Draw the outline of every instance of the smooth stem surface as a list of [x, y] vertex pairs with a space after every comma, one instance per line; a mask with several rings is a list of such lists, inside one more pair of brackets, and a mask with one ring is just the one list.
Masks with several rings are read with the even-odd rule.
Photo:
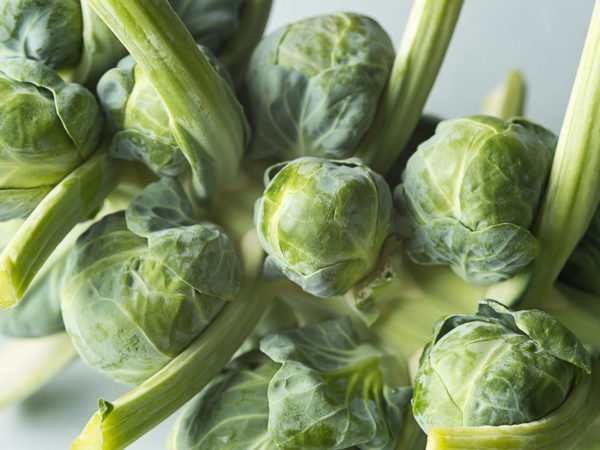
[[238, 30], [229, 38], [223, 47], [217, 54], [219, 60], [228, 70], [234, 82], [234, 87], [239, 88], [244, 78], [248, 62], [254, 49], [262, 37], [271, 11], [273, 0], [244, 0], [242, 3], [241, 18]]
[[20, 300], [36, 274], [53, 251], [75, 225], [87, 217], [96, 209], [115, 186], [119, 175], [118, 164], [108, 158], [106, 150], [101, 148], [85, 162], [71, 173], [56, 186], [52, 190], [27, 218], [0, 255], [0, 307], [5, 308], [12, 306]]
[[[197, 47], [192, 37], [170, 5], [167, 0], [88, 0], [89, 4], [125, 46], [145, 73], [160, 97], [169, 114], [171, 131], [195, 172], [204, 170], [216, 172], [215, 179], [221, 182], [232, 178], [237, 171], [248, 136], [248, 127], [242, 108], [229, 85], [215, 71], [208, 60]], [[199, 152], [205, 152], [212, 161], [219, 161], [210, 169], [199, 167]], [[217, 186], [208, 186], [208, 193]]]
[[462, 0], [415, 0], [395, 59], [390, 78], [381, 98], [373, 124], [354, 155], [363, 159], [372, 168], [383, 175], [387, 171], [403, 149], [421, 116], [422, 111], [438, 73], [454, 30], [463, 2]]
[[241, 242], [244, 271], [242, 288], [237, 298], [228, 304], [202, 333], [187, 348], [156, 374], [131, 391], [112, 403], [101, 400], [99, 410], [91, 419], [83, 431], [73, 443], [71, 449], [122, 449], [133, 442], [173, 413], [203, 388], [212, 378], [218, 374], [238, 348], [253, 330], [272, 299], [275, 289], [259, 281], [263, 262], [263, 253], [254, 230], [250, 230]]
[[505, 120], [509, 119], [516, 116], [522, 116], [523, 112], [526, 94], [526, 89], [525, 82], [521, 73], [518, 70], [514, 69], [510, 71], [501, 85], [497, 87], [484, 98], [482, 109], [482, 114], [495, 116]]
[[585, 232], [597, 207], [600, 196], [600, 47], [600, 1], [596, 1], [582, 55], [569, 102], [561, 130], [547, 188], [533, 230], [540, 243], [541, 251], [532, 268], [531, 278], [524, 300], [526, 304], [538, 297], [543, 297], [544, 293], [555, 281], [566, 261]]

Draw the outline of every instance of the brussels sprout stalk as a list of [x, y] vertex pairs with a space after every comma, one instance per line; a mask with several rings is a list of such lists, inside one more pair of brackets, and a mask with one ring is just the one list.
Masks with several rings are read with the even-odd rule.
[[260, 277], [263, 261], [263, 253], [255, 233], [252, 229], [241, 241], [241, 251], [244, 264], [244, 272], [241, 291], [236, 299], [228, 304], [202, 333], [188, 347], [161, 370], [130, 392], [114, 402], [100, 400], [99, 409], [73, 444], [71, 449], [119, 449], [124, 448], [165, 419], [201, 390], [225, 365], [237, 349], [254, 328], [268, 305], [276, 288], [257, 281]]
[[540, 243], [541, 252], [534, 262], [530, 282], [525, 295], [525, 303], [542, 296], [544, 291], [553, 284], [571, 253], [586, 231], [600, 199], [600, 185], [597, 180], [600, 169], [600, 136], [598, 132], [600, 125], [600, 49], [600, 2], [596, 2], [576, 77], [560, 134], [545, 194], [542, 201], [533, 230]]
[[248, 127], [241, 107], [227, 82], [216, 73], [208, 60], [197, 47], [192, 37], [166, 0], [152, 1], [133, 0], [125, 2], [118, 0], [90, 0], [89, 4], [123, 43], [148, 77], [169, 113], [171, 131], [189, 162], [193, 172], [196, 191], [201, 196], [207, 196], [221, 183], [233, 177], [237, 171], [248, 135]]
[[525, 82], [521, 73], [517, 70], [513, 69], [507, 75], [502, 84], [497, 87], [484, 98], [482, 109], [482, 114], [491, 115], [507, 120], [516, 116], [522, 116], [526, 94], [526, 89]]
[[32, 339], [15, 339], [4, 345], [0, 351], [0, 408], [21, 401], [35, 392], [52, 379], [73, 361], [78, 356], [70, 340], [66, 333], [62, 332], [53, 335]]
[[218, 59], [228, 70], [232, 77], [234, 85], [237, 88], [243, 80], [252, 51], [260, 40], [262, 36], [270, 14], [273, 0], [245, 0], [241, 7], [239, 28], [226, 42], [224, 46], [218, 53]]
[[0, 307], [5, 308], [12, 306], [21, 299], [32, 280], [50, 254], [76, 224], [90, 215], [99, 205], [115, 186], [119, 173], [117, 164], [108, 158], [106, 150], [99, 148], [96, 153], [53, 188], [29, 216], [0, 255]]
[[413, 5], [403, 37], [386, 88], [383, 92], [374, 122], [354, 155], [362, 159], [377, 172], [385, 174], [406, 144], [420, 117], [424, 106], [439, 70], [454, 30], [463, 2], [462, 0], [416, 0]]

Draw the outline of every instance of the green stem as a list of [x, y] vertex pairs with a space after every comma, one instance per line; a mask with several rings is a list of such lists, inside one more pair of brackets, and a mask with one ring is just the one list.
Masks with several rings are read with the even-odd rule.
[[0, 408], [21, 401], [40, 389], [68, 366], [78, 356], [69, 337], [65, 332], [39, 338], [27, 339], [14, 339], [7, 343], [0, 351]]
[[100, 407], [74, 442], [71, 449], [122, 449], [133, 442], [177, 410], [203, 388], [225, 365], [237, 349], [250, 334], [267, 308], [275, 291], [272, 287], [258, 281], [262, 270], [263, 253], [254, 230], [250, 230], [242, 241], [242, 253], [245, 271], [240, 295], [232, 302], [228, 303], [222, 311], [189, 347], [153, 376], [131, 391], [112, 403], [101, 400]]
[[382, 96], [373, 124], [354, 155], [361, 158], [376, 171], [383, 174], [387, 171], [405, 146], [419, 119], [445, 55], [463, 4], [463, 0], [415, 0], [408, 21], [392, 70], [390, 78]]
[[273, 0], [245, 0], [242, 4], [240, 16], [241, 18], [239, 28], [227, 41], [222, 49], [220, 49], [217, 56], [219, 60], [228, 70], [234, 82], [234, 86], [238, 89], [243, 81], [248, 63], [252, 52], [262, 37], [271, 11]]
[[486, 115], [491, 115], [506, 120], [516, 116], [522, 116], [524, 107], [526, 92], [526, 86], [522, 75], [519, 70], [513, 69], [507, 75], [503, 83], [487, 95], [484, 99], [482, 107], [482, 113]]
[[597, 177], [600, 172], [600, 82], [600, 1], [597, 1], [594, 9], [578, 70], [565, 116], [550, 174], [547, 188], [533, 230], [540, 243], [541, 251], [534, 263], [530, 282], [525, 295], [525, 303], [543, 295], [544, 291], [552, 286], [569, 256], [584, 234], [598, 205], [600, 198], [600, 184]]
[[230, 179], [236, 174], [249, 134], [249, 130], [242, 108], [227, 82], [216, 73], [209, 61], [198, 48], [192, 37], [167, 0], [88, 0], [89, 4], [125, 46], [148, 77], [169, 113], [171, 130], [195, 174], [202, 174], [207, 180], [199, 180], [198, 191], [203, 196], [211, 194], [218, 184]]
[[5, 308], [12, 306], [21, 299], [36, 274], [53, 251], [76, 224], [87, 217], [96, 209], [115, 186], [118, 178], [118, 164], [108, 158], [106, 149], [101, 148], [85, 162], [59, 183], [40, 203], [21, 226], [0, 255], [0, 307]]

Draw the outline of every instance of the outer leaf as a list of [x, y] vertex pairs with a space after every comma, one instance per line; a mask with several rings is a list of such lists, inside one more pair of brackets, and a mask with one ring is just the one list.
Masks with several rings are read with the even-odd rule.
[[57, 73], [38, 62], [19, 58], [1, 60], [2, 72], [13, 79], [25, 83], [29, 83], [52, 93], [57, 113], [65, 129], [80, 155], [85, 158], [96, 148], [103, 123], [102, 113], [92, 93], [79, 84], [64, 82]]
[[131, 202], [127, 208], [126, 213], [127, 225], [129, 229], [139, 236], [148, 237], [154, 232], [170, 228], [183, 227], [197, 224], [199, 220], [182, 186], [176, 179], [164, 178], [159, 181], [148, 185]]
[[402, 422], [402, 409], [409, 401], [411, 390], [407, 388], [390, 387], [386, 384], [380, 365], [384, 355], [377, 349], [367, 344], [360, 344], [348, 318], [271, 334], [261, 341], [261, 350], [282, 366], [273, 377], [268, 388], [269, 408], [269, 430], [275, 442], [282, 448], [313, 448], [334, 449], [355, 446], [359, 448], [394, 448]]
[[177, 180], [164, 179], [146, 187], [139, 196], [134, 199], [127, 209], [126, 214], [128, 228], [140, 236], [147, 237], [150, 251], [159, 262], [169, 268], [182, 280], [199, 292], [224, 299], [230, 300], [238, 293], [241, 282], [241, 260], [232, 243], [220, 227], [208, 222], [200, 223], [183, 189]]
[[216, 448], [232, 450], [269, 449], [274, 450], [278, 448], [269, 435], [268, 428], [269, 406], [267, 396], [268, 385], [278, 366], [267, 357], [255, 351], [244, 355], [231, 362], [222, 372], [213, 379], [209, 385], [188, 404], [180, 416], [171, 432], [169, 449], [174, 450], [204, 449], [211, 450]]
[[150, 234], [148, 242], [151, 253], [163, 264], [174, 272], [179, 277], [199, 292], [227, 300], [232, 300], [239, 291], [241, 283], [241, 260], [232, 243], [227, 236], [218, 226], [207, 223], [182, 228], [168, 229]]
[[420, 264], [432, 265], [441, 264], [449, 265], [455, 273], [468, 282], [474, 284], [489, 284], [507, 279], [517, 273], [533, 260], [539, 252], [539, 243], [529, 231], [519, 226], [508, 223], [486, 227], [473, 232], [455, 219], [444, 218], [432, 220], [418, 227], [409, 242], [408, 252], [412, 260]]

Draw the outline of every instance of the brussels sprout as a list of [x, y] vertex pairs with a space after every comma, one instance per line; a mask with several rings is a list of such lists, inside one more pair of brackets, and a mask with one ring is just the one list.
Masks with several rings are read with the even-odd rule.
[[[110, 123], [116, 131], [110, 149], [111, 156], [120, 159], [142, 161], [157, 174], [163, 176], [177, 176], [190, 167], [169, 126], [169, 113], [147, 76], [131, 56], [127, 56], [120, 61], [116, 68], [109, 70], [101, 79], [98, 85], [98, 94], [102, 105]], [[230, 84], [229, 75], [206, 46], [199, 46], [202, 52], [208, 57], [214, 69]], [[210, 158], [203, 153], [202, 158]]]
[[96, 14], [91, 11], [86, 0], [13, 0], [6, 0], [0, 12], [0, 57], [20, 57], [38, 60], [55, 70], [61, 71], [72, 80], [90, 86], [94, 85], [100, 75], [126, 53], [125, 49]]
[[39, 62], [18, 58], [0, 59], [0, 62], [0, 151], [0, 220], [26, 217], [54, 186], [85, 159], [96, 147], [102, 125], [101, 111], [92, 93], [77, 84], [64, 82], [55, 72]]
[[198, 220], [179, 183], [169, 178], [146, 186], [125, 211], [109, 215], [93, 225], [79, 238], [68, 260], [61, 304], [66, 328], [82, 358], [94, 369], [118, 381], [138, 383], [149, 377], [170, 361], [202, 331], [228, 300], [237, 295], [241, 280], [241, 260], [228, 238], [218, 226]]
[[590, 356], [575, 335], [548, 313], [538, 310], [512, 311], [494, 300], [481, 300], [476, 315], [451, 315], [440, 319], [434, 328], [433, 339], [422, 354], [415, 380], [413, 410], [415, 418], [426, 433], [432, 428], [491, 425], [511, 425], [536, 421], [558, 408], [566, 399], [582, 374], [591, 372]]
[[312, 157], [305, 157], [271, 167], [265, 174], [266, 190], [255, 206], [255, 223], [261, 243], [268, 255], [265, 265], [267, 270], [276, 269], [314, 296], [327, 297], [344, 294], [377, 268], [384, 242], [392, 233], [394, 214], [390, 190], [381, 176], [371, 170], [358, 159], [340, 161], [328, 160]]
[[339, 159], [349, 157], [360, 140], [371, 125], [380, 95], [387, 80], [394, 57], [394, 49], [388, 36], [374, 20], [357, 14], [340, 13], [305, 19], [286, 26], [265, 37], [256, 48], [250, 61], [246, 82], [247, 106], [255, 133], [251, 145], [252, 154], [261, 157], [277, 154], [284, 160], [307, 155]]
[[[0, 57], [23, 57], [40, 61], [52, 68], [60, 71], [69, 79], [92, 87], [104, 72], [115, 65], [126, 53], [125, 48], [103, 22], [91, 9], [86, 0], [6, 0], [0, 13]], [[241, 0], [170, 0], [171, 5], [180, 17], [196, 41], [205, 45], [216, 51], [230, 35], [235, 32], [238, 26]]]
[[405, 409], [409, 402], [412, 391], [410, 387], [397, 385], [388, 372], [386, 355], [374, 346], [361, 342], [348, 317], [269, 334], [261, 340], [260, 348], [268, 357], [254, 350], [236, 359], [188, 405], [178, 420], [171, 434], [170, 449], [207, 448], [218, 448], [225, 441], [230, 449], [262, 448], [361, 449], [394, 449], [403, 428]]
[[501, 281], [513, 276], [534, 259], [539, 250], [539, 244], [529, 230], [536, 212], [549, 171], [557, 138], [543, 127], [519, 118], [508, 121], [486, 116], [473, 116], [441, 122], [432, 138], [423, 143], [409, 160], [403, 176], [403, 182], [393, 192], [399, 208], [415, 231], [409, 242], [408, 253], [412, 260], [421, 264], [445, 264], [466, 281], [476, 284], [486, 284]]

